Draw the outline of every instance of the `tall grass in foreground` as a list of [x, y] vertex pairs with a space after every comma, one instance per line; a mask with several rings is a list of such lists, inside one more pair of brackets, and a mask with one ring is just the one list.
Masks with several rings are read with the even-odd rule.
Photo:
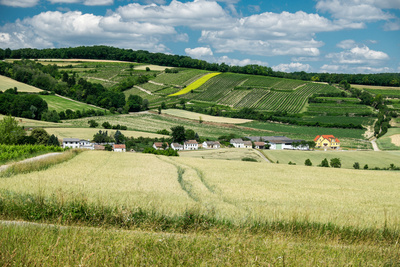
[[50, 167], [59, 163], [67, 161], [75, 156], [81, 152], [81, 150], [75, 150], [69, 150], [61, 154], [53, 156], [38, 160], [34, 160], [26, 162], [15, 163], [10, 166], [5, 170], [0, 172], [0, 177], [9, 177], [18, 174], [28, 173], [30, 172], [44, 170]]
[[217, 230], [222, 232], [243, 231], [255, 234], [260, 233], [284, 233], [306, 238], [320, 238], [336, 240], [340, 240], [347, 243], [372, 242], [397, 245], [400, 241], [400, 229], [376, 228], [359, 228], [348, 226], [340, 226], [330, 223], [319, 223], [300, 219], [267, 221], [250, 221], [237, 225], [228, 220], [217, 219], [211, 214], [203, 214], [195, 209], [187, 210], [181, 214], [171, 216], [149, 210], [139, 208], [129, 209], [118, 206], [112, 207], [99, 204], [88, 203], [83, 197], [70, 201], [59, 199], [54, 195], [48, 199], [42, 195], [20, 194], [4, 190], [0, 194], [0, 218], [5, 219], [52, 223], [58, 223], [66, 225], [79, 225], [122, 228], [123, 229], [142, 229], [154, 231], [163, 231], [179, 233], [212, 232]]
[[323, 238], [305, 238], [283, 233], [266, 233], [254, 234], [241, 230], [226, 232], [222, 232], [217, 229], [206, 234], [202, 233], [184, 234], [173, 234], [138, 231], [116, 231], [112, 229], [98, 229], [78, 227], [60, 227], [56, 226], [0, 224], [0, 265], [5, 266], [15, 265], [26, 266], [139, 266], [147, 265], [156, 266], [396, 266], [400, 260], [400, 254], [399, 247], [395, 245], [384, 245], [370, 241], [353, 244], [345, 244], [339, 240], [327, 240]]

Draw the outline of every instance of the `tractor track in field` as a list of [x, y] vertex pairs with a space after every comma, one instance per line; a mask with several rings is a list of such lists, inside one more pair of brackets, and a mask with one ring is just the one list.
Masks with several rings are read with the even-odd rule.
[[0, 172], [4, 171], [10, 167], [15, 164], [26, 163], [32, 162], [44, 159], [50, 157], [51, 157], [62, 154], [61, 152], [52, 152], [54, 153], [49, 153], [42, 155], [41, 155], [35, 157], [26, 159], [21, 161], [8, 164], [0, 166]]

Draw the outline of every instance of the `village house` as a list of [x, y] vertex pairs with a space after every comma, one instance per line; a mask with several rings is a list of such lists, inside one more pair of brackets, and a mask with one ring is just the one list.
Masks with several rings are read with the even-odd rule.
[[184, 150], [184, 146], [178, 143], [172, 143], [171, 146], [172, 149], [175, 150]]
[[340, 140], [332, 135], [318, 135], [314, 140], [315, 143], [317, 148], [324, 148], [339, 149], [340, 147]]
[[126, 152], [126, 148], [125, 144], [114, 144], [113, 147], [113, 151], [116, 152]]
[[259, 142], [261, 141], [257, 142], [254, 142], [254, 145], [256, 149], [265, 149], [265, 142]]
[[158, 142], [154, 142], [153, 147], [154, 148], [157, 150], [164, 150], [164, 146], [166, 150], [167, 149], [169, 148], [169, 144], [168, 143]]
[[105, 150], [105, 146], [104, 145], [100, 145], [96, 144], [94, 146], [94, 150]]
[[206, 149], [218, 149], [222, 146], [221, 145], [218, 141], [205, 141], [202, 143], [202, 147]]
[[187, 140], [189, 141], [185, 141], [184, 144], [184, 150], [198, 150], [198, 142], [195, 140]]
[[[256, 143], [261, 142], [263, 141], [264, 145], [264, 149], [266, 141], [269, 145], [269, 149], [274, 150], [308, 150], [309, 146], [304, 144], [303, 140], [294, 140], [285, 136], [255, 136], [253, 137], [246, 137], [249, 139], [253, 141], [255, 145], [256, 149], [257, 147]], [[300, 146], [296, 145], [302, 142], [303, 144], [304, 145]]]
[[244, 148], [252, 148], [252, 142], [250, 141], [243, 141], [243, 144]]
[[87, 140], [75, 138], [64, 138], [62, 143], [62, 147], [65, 148], [71, 148], [76, 149], [78, 148], [94, 150], [94, 144]]
[[240, 138], [235, 138], [237, 139], [232, 139], [230, 140], [230, 144], [231, 144], [236, 148], [244, 148], [244, 141]]

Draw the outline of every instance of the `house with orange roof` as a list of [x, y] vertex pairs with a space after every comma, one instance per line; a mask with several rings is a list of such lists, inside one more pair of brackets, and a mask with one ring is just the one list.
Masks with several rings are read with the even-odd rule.
[[116, 152], [126, 152], [126, 148], [125, 144], [114, 144], [113, 147], [113, 151]]
[[318, 135], [314, 140], [315, 143], [317, 148], [324, 148], [339, 149], [340, 147], [340, 143], [339, 139], [332, 135]]

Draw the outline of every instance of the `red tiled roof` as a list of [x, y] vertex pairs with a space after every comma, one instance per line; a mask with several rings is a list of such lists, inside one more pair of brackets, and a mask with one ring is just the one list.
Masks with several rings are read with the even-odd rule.
[[189, 140], [184, 142], [187, 144], [198, 144], [196, 140]]
[[338, 138], [337, 138], [332, 135], [319, 135], [313, 140], [316, 141], [322, 136], [325, 139], [329, 140], [331, 142], [340, 142]]
[[115, 144], [113, 145], [114, 149], [126, 149], [126, 148], [125, 144]]

